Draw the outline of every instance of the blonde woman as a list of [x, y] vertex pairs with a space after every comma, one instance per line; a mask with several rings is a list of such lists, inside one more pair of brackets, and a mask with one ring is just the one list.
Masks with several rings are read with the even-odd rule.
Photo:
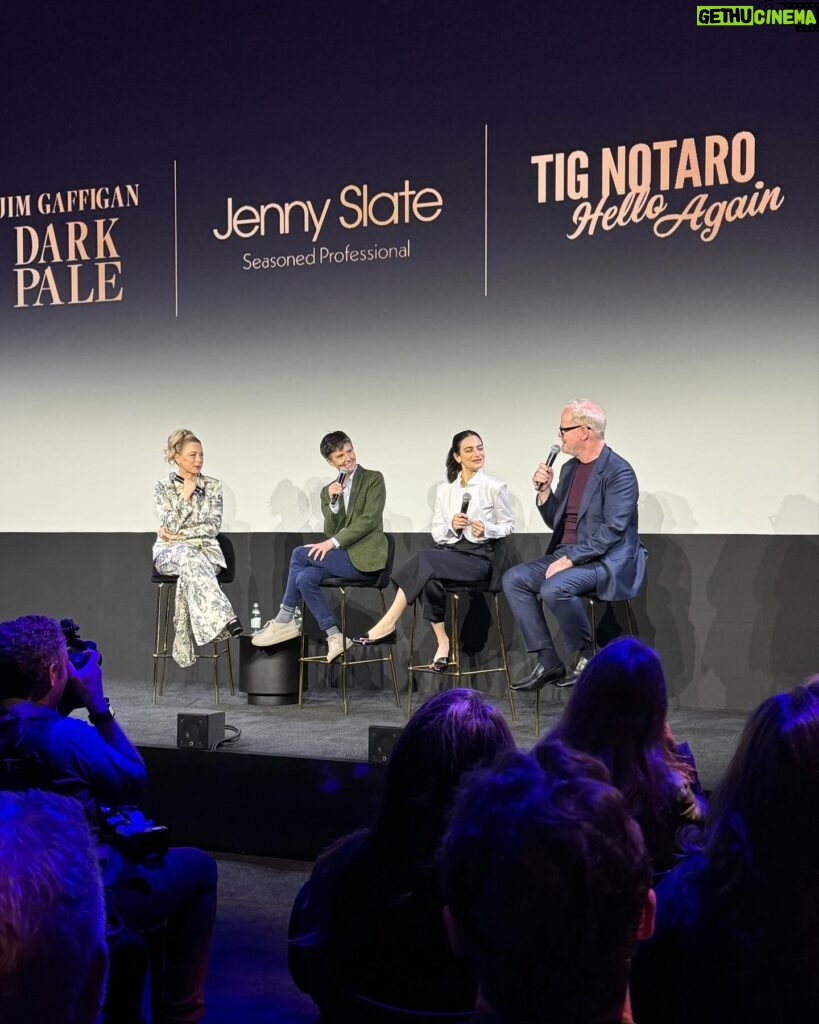
[[169, 476], [158, 481], [154, 489], [154, 498], [160, 522], [153, 551], [154, 565], [159, 573], [178, 576], [175, 600], [173, 658], [180, 667], [189, 667], [195, 663], [194, 641], [198, 646], [208, 643], [225, 633], [236, 636], [242, 632], [242, 626], [217, 581], [217, 572], [225, 566], [225, 560], [216, 538], [222, 522], [222, 486], [219, 480], [202, 474], [204, 455], [201, 442], [189, 429], [181, 428], [170, 433], [165, 451], [165, 459], [173, 468]]

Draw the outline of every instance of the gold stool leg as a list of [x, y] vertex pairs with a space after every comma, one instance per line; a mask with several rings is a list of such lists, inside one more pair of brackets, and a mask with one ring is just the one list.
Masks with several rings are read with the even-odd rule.
[[340, 613], [342, 642], [341, 669], [341, 683], [343, 712], [346, 717], [348, 712], [347, 677], [347, 653], [345, 645], [346, 641], [346, 590], [342, 587], [340, 588], [341, 600], [341, 609]]
[[217, 707], [220, 703], [219, 692], [218, 666], [220, 655], [218, 641], [213, 641], [213, 657], [214, 679], [215, 701]]
[[164, 602], [162, 653], [159, 676], [159, 696], [164, 696], [164, 691], [166, 665], [168, 654], [168, 640], [170, 621], [171, 598], [175, 598], [175, 583], [169, 584], [161, 584], [160, 586], [165, 589]]
[[417, 600], [412, 607], [412, 617], [410, 643], [408, 665], [407, 708], [407, 718], [411, 718], [412, 708], [413, 689], [414, 677], [411, 667], [414, 662], [416, 628]]
[[228, 658], [229, 680], [230, 694], [235, 696], [235, 687], [230, 641], [227, 641], [227, 654]]
[[155, 643], [153, 657], [152, 705], [157, 705], [159, 671], [159, 660], [160, 651], [162, 591], [163, 584], [157, 585], [157, 598], [155, 624]]
[[498, 633], [501, 658], [501, 663], [507, 687], [507, 693], [510, 705], [511, 720], [516, 721], [516, 712], [513, 691], [511, 687], [511, 680], [509, 671], [505, 640], [502, 627], [498, 594], [496, 592], [493, 596], [497, 631]]
[[451, 650], [454, 654], [454, 662], [453, 669], [454, 684], [457, 688], [461, 686], [461, 651], [459, 631], [459, 595], [453, 591], [450, 595], [451, 627]]
[[633, 616], [630, 599], [626, 599], [625, 601], [627, 621], [630, 635], [636, 638], [638, 634], [636, 628], [636, 621]]
[[303, 709], [303, 688], [305, 667], [306, 647], [306, 631], [304, 627], [304, 603], [301, 601], [302, 615], [302, 628], [300, 640], [299, 672], [298, 691], [298, 707]]
[[[394, 645], [388, 645], [388, 651], [387, 658], [389, 662], [392, 679], [395, 702], [398, 709], [401, 705], [399, 694], [393, 647]], [[379, 590], [379, 594], [382, 606], [382, 615], [386, 615], [386, 605], [383, 590]]]

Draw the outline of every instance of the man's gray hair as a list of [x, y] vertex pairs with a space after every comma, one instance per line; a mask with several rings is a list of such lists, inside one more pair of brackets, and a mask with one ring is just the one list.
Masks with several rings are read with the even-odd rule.
[[601, 438], [605, 437], [606, 421], [606, 416], [603, 409], [595, 402], [590, 399], [574, 399], [567, 403], [567, 407], [571, 409], [573, 422], [587, 427], [597, 437]]
[[36, 1020], [53, 1024], [91, 1024], [98, 1018], [104, 993], [107, 959], [103, 889], [96, 847], [80, 804], [72, 798], [36, 790], [17, 792], [0, 791], [0, 1019], [7, 1024], [30, 1024]]

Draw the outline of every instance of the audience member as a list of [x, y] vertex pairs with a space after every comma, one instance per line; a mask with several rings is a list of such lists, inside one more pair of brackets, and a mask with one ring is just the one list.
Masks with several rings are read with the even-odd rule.
[[557, 739], [576, 749], [599, 758], [607, 767], [613, 782], [625, 796], [630, 812], [640, 825], [652, 860], [655, 876], [671, 868], [675, 862], [679, 829], [703, 818], [705, 800], [693, 792], [691, 783], [696, 773], [685, 758], [677, 754], [668, 738], [666, 717], [668, 706], [665, 678], [659, 656], [650, 648], [633, 637], [624, 637], [613, 642], [598, 652], [580, 676], [562, 718], [550, 732], [549, 740]]
[[0, 1019], [6, 1024], [95, 1024], [101, 1010], [108, 962], [105, 938], [105, 918], [102, 884], [95, 845], [80, 805], [73, 799], [34, 790], [26, 792], [0, 792]]
[[[114, 719], [103, 692], [103, 678], [97, 651], [87, 651], [84, 663], [76, 667], [68, 659], [64, 636], [57, 621], [43, 616], [28, 616], [0, 624], [0, 758], [20, 760], [38, 786], [77, 798], [93, 826], [98, 822], [98, 805], [129, 805], [139, 798], [146, 776], [143, 760]], [[126, 857], [116, 844], [99, 843], [98, 850], [105, 884], [114, 898], [108, 915], [118, 914], [126, 926], [143, 935], [161, 926], [164, 934], [164, 969], [161, 986], [161, 1023], [198, 1021], [204, 1014], [204, 985], [216, 904], [216, 865], [212, 858], [196, 849], [172, 848], [165, 854], [149, 854], [136, 858]], [[67, 687], [78, 705], [87, 710], [90, 725], [57, 711]], [[125, 1024], [120, 1011], [115, 1024]]]
[[539, 745], [539, 763], [530, 755], [509, 752], [492, 769], [469, 776], [459, 794], [440, 852], [446, 922], [454, 948], [466, 955], [480, 984], [476, 1021], [510, 1024], [604, 1024], [629, 1020], [628, 976], [636, 939], [650, 934], [653, 916], [650, 862], [638, 827], [629, 814], [624, 798], [608, 781], [606, 769], [599, 761], [552, 741]]
[[340, 840], [318, 860], [311, 878], [298, 895], [290, 921], [290, 969], [298, 987], [310, 994], [329, 1019], [351, 1021], [389, 1018], [389, 1009], [470, 1014], [477, 990], [467, 965], [450, 951], [444, 926], [435, 854], [454, 794], [463, 772], [491, 762], [498, 752], [515, 746], [505, 719], [476, 691], [455, 688], [435, 696], [416, 711], [397, 742], [387, 768], [383, 800], [372, 826]]
[[634, 1005], [640, 1024], [814, 1024], [819, 1018], [819, 675], [791, 692], [769, 697], [749, 718], [726, 774], [713, 794], [705, 828], [689, 855], [659, 886], [656, 936], [639, 950], [634, 976]]

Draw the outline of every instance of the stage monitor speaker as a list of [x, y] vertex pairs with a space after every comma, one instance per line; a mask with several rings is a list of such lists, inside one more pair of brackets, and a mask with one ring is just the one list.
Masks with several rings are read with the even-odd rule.
[[178, 748], [195, 749], [210, 749], [225, 738], [225, 713], [221, 711], [199, 713], [178, 713], [177, 718], [177, 744]]
[[383, 726], [370, 726], [368, 738], [368, 756], [369, 762], [382, 764], [388, 761], [396, 742], [402, 731], [401, 727]]

